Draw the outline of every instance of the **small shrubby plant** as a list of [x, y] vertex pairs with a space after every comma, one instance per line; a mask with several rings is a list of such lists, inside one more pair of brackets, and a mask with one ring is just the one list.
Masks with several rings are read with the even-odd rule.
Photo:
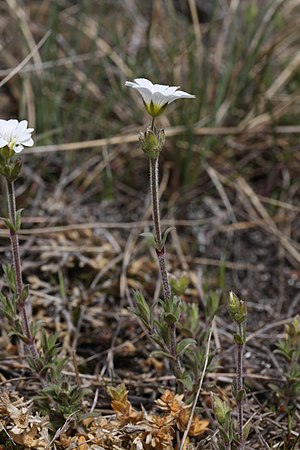
[[[34, 361], [36, 361], [38, 357], [34, 335], [37, 327], [33, 327], [27, 311], [27, 304], [29, 296], [29, 286], [23, 284], [18, 234], [21, 226], [21, 214], [22, 210], [16, 210], [15, 187], [14, 185], [20, 174], [22, 169], [22, 162], [20, 158], [15, 158], [15, 154], [21, 152], [25, 146], [32, 146], [34, 143], [31, 136], [33, 128], [27, 128], [28, 124], [26, 120], [19, 122], [16, 120], [12, 119], [7, 121], [0, 119], [0, 173], [5, 179], [7, 195], [7, 201], [9, 217], [2, 219], [9, 231], [11, 245], [13, 265], [7, 265], [3, 267], [5, 278], [9, 287], [10, 293], [7, 295], [1, 293], [1, 300], [3, 313], [9, 321], [13, 331], [24, 343]], [[40, 369], [36, 367], [37, 372]]]
[[[18, 234], [21, 227], [21, 217], [22, 209], [16, 210], [15, 183], [21, 174], [22, 166], [22, 161], [20, 157], [16, 157], [24, 148], [24, 146], [31, 147], [34, 143], [31, 136], [34, 129], [28, 127], [28, 122], [24, 120], [20, 122], [14, 119], [8, 120], [0, 119], [0, 173], [5, 180], [7, 196], [8, 218], [1, 217], [9, 232], [12, 256], [12, 264], [3, 265], [4, 278], [7, 286], [0, 294], [0, 309], [2, 314], [8, 321], [10, 328], [10, 334], [18, 338], [25, 347], [25, 356], [30, 367], [40, 380], [42, 387], [37, 397], [37, 402], [40, 406], [41, 412], [48, 414], [53, 421], [60, 426], [71, 414], [75, 418], [79, 417], [82, 398], [85, 393], [78, 385], [73, 386], [62, 372], [66, 365], [67, 359], [61, 357], [56, 335], [48, 336], [39, 322], [33, 322], [28, 312], [29, 293], [29, 285], [23, 283], [22, 267], [19, 248], [19, 239]], [[38, 332], [41, 337], [41, 351], [38, 351], [37, 346]]]
[[[133, 82], [127, 81], [125, 85], [138, 91], [142, 96], [145, 107], [152, 119], [151, 126], [141, 133], [139, 138], [142, 151], [149, 157], [150, 184], [152, 207], [152, 213], [154, 233], [142, 233], [149, 238], [156, 252], [162, 285], [163, 297], [157, 304], [151, 307], [148, 305], [141, 292], [136, 292], [135, 296], [136, 306], [134, 311], [146, 327], [151, 338], [160, 349], [154, 353], [165, 357], [170, 360], [177, 383], [178, 392], [182, 392], [183, 388], [192, 389], [192, 381], [191, 374], [183, 367], [183, 356], [189, 347], [196, 345], [195, 339], [188, 337], [177, 341], [177, 332], [184, 309], [184, 304], [179, 294], [183, 293], [187, 284], [187, 279], [170, 282], [166, 264], [166, 241], [171, 228], [166, 229], [163, 233], [161, 226], [159, 196], [159, 157], [165, 142], [165, 131], [156, 127], [155, 120], [166, 109], [167, 105], [178, 99], [185, 98], [192, 98], [196, 96], [178, 90], [179, 87], [155, 84], [145, 78], [137, 78]], [[160, 313], [156, 314], [158, 308]]]
[[282, 373], [283, 381], [279, 385], [271, 384], [270, 385], [281, 403], [288, 404], [290, 409], [293, 410], [296, 408], [296, 400], [300, 394], [300, 320], [299, 316], [296, 316], [291, 323], [287, 324], [285, 328], [285, 338], [276, 342], [276, 348], [275, 352], [281, 356], [283, 364], [282, 365]]
[[244, 450], [246, 441], [250, 428], [250, 423], [244, 424], [244, 410], [245, 390], [243, 384], [243, 356], [246, 339], [246, 325], [247, 311], [245, 302], [237, 297], [237, 295], [231, 291], [228, 300], [228, 308], [230, 315], [236, 326], [236, 332], [233, 337], [236, 345], [236, 378], [232, 385], [232, 393], [236, 403], [237, 423], [233, 421], [233, 412], [229, 404], [215, 395], [212, 395], [212, 403], [218, 425], [222, 443], [221, 449], [226, 450]]

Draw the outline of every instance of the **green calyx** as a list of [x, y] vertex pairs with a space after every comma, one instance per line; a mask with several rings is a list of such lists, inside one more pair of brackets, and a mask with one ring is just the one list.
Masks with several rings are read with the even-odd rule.
[[21, 172], [22, 168], [22, 161], [19, 157], [12, 162], [5, 162], [1, 161], [0, 166], [0, 174], [6, 178], [9, 182], [14, 182], [19, 176]]
[[3, 166], [4, 163], [6, 163], [12, 158], [15, 153], [12, 145], [8, 145], [10, 146], [6, 146], [0, 149], [0, 162]]
[[245, 322], [247, 315], [247, 311], [245, 301], [241, 300], [231, 291], [229, 294], [228, 306], [229, 312], [232, 318], [236, 323], [236, 324], [240, 325], [244, 322]]
[[159, 155], [164, 145], [165, 141], [165, 133], [163, 129], [158, 130], [155, 126], [153, 129], [149, 128], [145, 131], [140, 133], [139, 139], [143, 152], [147, 154], [151, 159], [156, 159]]
[[0, 175], [4, 176], [9, 182], [14, 182], [19, 176], [21, 172], [22, 168], [22, 162], [21, 158], [13, 158], [15, 154], [12, 146], [6, 146], [0, 149]]

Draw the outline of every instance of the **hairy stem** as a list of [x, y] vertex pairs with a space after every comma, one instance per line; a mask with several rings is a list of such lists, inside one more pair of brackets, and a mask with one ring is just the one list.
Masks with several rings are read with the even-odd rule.
[[[171, 291], [166, 266], [166, 252], [165, 247], [162, 242], [159, 201], [159, 188], [158, 181], [159, 177], [158, 173], [159, 161], [159, 157], [152, 159], [150, 157], [150, 181], [152, 205], [152, 212], [156, 245], [156, 252], [158, 259], [159, 266], [162, 283], [164, 301], [170, 299], [171, 295]], [[175, 324], [169, 324], [170, 346], [170, 351], [174, 359], [174, 373], [177, 378], [182, 374], [182, 369], [179, 356], [177, 355], [176, 346], [176, 328]], [[154, 127], [154, 120], [152, 123], [152, 127]]]
[[[240, 394], [243, 389], [243, 358], [244, 344], [237, 344], [237, 371], [236, 376], [237, 390], [237, 394], [240, 398]], [[238, 429], [239, 445], [239, 450], [244, 450], [243, 427], [243, 397], [237, 400], [237, 419], [238, 423], [237, 425]], [[239, 335], [242, 336], [244, 335], [243, 330], [243, 325], [239, 325]]]
[[26, 307], [26, 301], [20, 301], [20, 298], [23, 288], [22, 272], [20, 255], [19, 246], [19, 240], [18, 235], [16, 229], [16, 204], [15, 197], [14, 182], [6, 180], [7, 190], [7, 198], [8, 202], [9, 218], [15, 230], [10, 230], [10, 238], [13, 262], [15, 272], [16, 280], [16, 289], [18, 300], [18, 307], [21, 319], [21, 323], [22, 329], [24, 335], [27, 339], [27, 345], [30, 353], [33, 358], [36, 359], [38, 358], [38, 353], [36, 348], [35, 341], [30, 329], [30, 321]]

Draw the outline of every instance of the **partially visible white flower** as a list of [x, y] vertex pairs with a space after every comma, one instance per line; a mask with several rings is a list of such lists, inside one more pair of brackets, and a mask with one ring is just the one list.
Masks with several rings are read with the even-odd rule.
[[161, 114], [169, 103], [181, 98], [195, 98], [195, 96], [187, 93], [183, 91], [177, 90], [180, 87], [174, 86], [163, 85], [157, 84], [153, 84], [150, 80], [143, 78], [138, 78], [133, 80], [135, 82], [126, 81], [125, 86], [131, 87], [137, 90], [142, 95], [144, 103], [148, 113], [153, 117], [155, 117]]
[[34, 142], [31, 136], [32, 131], [33, 133], [34, 128], [27, 128], [28, 124], [27, 120], [19, 121], [15, 119], [6, 120], [0, 119], [0, 148], [7, 146], [9, 149], [14, 150], [15, 153], [20, 153], [23, 149], [25, 145], [29, 147], [33, 146]]

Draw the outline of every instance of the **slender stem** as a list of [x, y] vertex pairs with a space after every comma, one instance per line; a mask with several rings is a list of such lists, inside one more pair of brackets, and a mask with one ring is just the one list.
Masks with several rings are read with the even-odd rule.
[[[237, 394], [239, 397], [243, 387], [243, 358], [244, 344], [237, 344], [237, 371], [236, 376], [237, 390]], [[237, 401], [237, 415], [238, 425], [237, 423], [238, 429], [239, 445], [239, 450], [244, 450], [243, 427], [243, 397]], [[239, 325], [239, 335], [242, 336], [244, 335], [243, 324]]]
[[152, 212], [154, 227], [156, 241], [158, 245], [161, 245], [161, 226], [160, 221], [159, 198], [159, 191], [158, 180], [159, 176], [158, 173], [159, 159], [158, 157], [154, 159], [151, 158], [149, 159], [150, 163], [150, 184], [151, 188], [152, 206]]
[[[27, 345], [32, 357], [37, 360], [38, 354], [36, 347], [34, 338], [32, 335], [30, 327], [30, 319], [26, 307], [26, 300], [20, 302], [20, 297], [23, 290], [22, 270], [21, 265], [20, 253], [19, 248], [19, 240], [17, 232], [18, 231], [10, 230], [10, 238], [12, 253], [14, 269], [15, 269], [16, 283], [16, 291], [18, 299], [18, 307], [21, 319], [21, 324], [23, 333], [26, 338], [28, 342]], [[10, 221], [16, 230], [16, 204], [15, 197], [14, 182], [6, 180], [7, 189], [7, 193], [9, 216]]]
[[[158, 260], [163, 290], [163, 295], [165, 302], [171, 298], [171, 290], [166, 267], [166, 251], [165, 247], [162, 243], [162, 238], [160, 217], [159, 196], [159, 157], [154, 158], [149, 158], [150, 164], [150, 181], [152, 205], [152, 213], [154, 228], [154, 233], [157, 247], [156, 248], [156, 252]], [[170, 351], [174, 359], [174, 374], [179, 377], [182, 373], [182, 369], [179, 357], [176, 350], [176, 328], [175, 324], [169, 324], [170, 347]], [[154, 117], [152, 120], [151, 128], [154, 132]], [[179, 382], [180, 390], [182, 385]]]
[[154, 131], [155, 119], [155, 117], [152, 117], [151, 126], [151, 130]]
[[165, 246], [162, 245], [161, 227], [160, 216], [159, 203], [158, 172], [158, 167], [159, 161], [158, 157], [154, 159], [150, 159], [150, 180], [152, 203], [152, 212], [155, 238], [157, 246], [156, 251], [159, 265], [163, 288], [164, 296], [164, 300], [168, 300], [171, 296], [171, 291], [166, 268], [166, 253]]

